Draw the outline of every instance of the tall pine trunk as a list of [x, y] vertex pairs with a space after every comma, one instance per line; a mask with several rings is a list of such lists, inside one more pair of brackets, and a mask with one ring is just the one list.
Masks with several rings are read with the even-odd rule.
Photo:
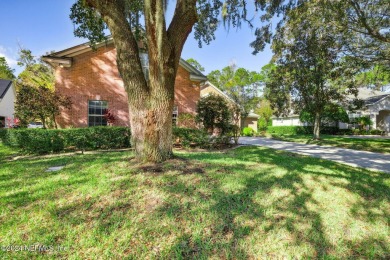
[[315, 117], [313, 133], [313, 139], [318, 140], [320, 139], [320, 134], [321, 118], [321, 114], [318, 112], [316, 112]]

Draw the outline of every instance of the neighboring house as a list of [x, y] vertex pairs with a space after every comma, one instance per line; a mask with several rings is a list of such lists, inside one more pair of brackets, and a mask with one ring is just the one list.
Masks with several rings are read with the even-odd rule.
[[[236, 105], [236, 102], [213, 84], [211, 82], [207, 81], [206, 83], [201, 86], [201, 91], [200, 93], [201, 97], [205, 97], [212, 93], [213, 94], [221, 96], [226, 100], [229, 105]], [[241, 128], [248, 127], [252, 128], [253, 130], [257, 132], [257, 122], [259, 117], [260, 116], [252, 112], [248, 114], [248, 115], [244, 120], [240, 120], [240, 126]]]
[[[369, 116], [374, 124], [370, 128], [382, 130], [390, 134], [390, 93], [388, 93], [366, 89], [359, 89], [358, 98], [364, 101], [365, 104], [362, 109], [359, 110], [352, 113], [347, 111], [350, 119], [351, 119], [363, 116]], [[299, 115], [294, 114], [286, 117], [273, 117], [272, 122], [273, 126], [299, 126], [308, 125], [308, 123], [299, 121]], [[346, 129], [354, 126], [353, 125], [345, 123], [339, 122], [338, 126], [341, 129]]]
[[[55, 75], [56, 81], [55, 85], [56, 91], [64, 95], [71, 97], [73, 103], [70, 110], [63, 109], [57, 119], [58, 125], [63, 128], [68, 127], [80, 127], [106, 125], [107, 123], [103, 116], [105, 109], [110, 109], [117, 118], [115, 125], [125, 126], [129, 126], [128, 96], [125, 90], [124, 85], [117, 68], [116, 57], [116, 50], [111, 39], [105, 43], [98, 45], [96, 50], [92, 50], [88, 43], [79, 45], [42, 57], [43, 60], [51, 65], [55, 70]], [[196, 114], [196, 105], [200, 97], [200, 86], [207, 80], [206, 76], [181, 58], [179, 67], [177, 72], [175, 84], [175, 94], [174, 109], [172, 117], [174, 122], [180, 113]], [[148, 67], [147, 55], [144, 53], [140, 55], [143, 67], [145, 73], [147, 73]]]
[[9, 118], [14, 118], [14, 116], [15, 110], [14, 105], [16, 98], [16, 92], [11, 80], [0, 79], [0, 128], [2, 128], [6, 127], [6, 119]]

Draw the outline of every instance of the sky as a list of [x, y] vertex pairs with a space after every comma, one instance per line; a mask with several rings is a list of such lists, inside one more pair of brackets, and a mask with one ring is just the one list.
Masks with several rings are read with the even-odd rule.
[[[35, 56], [40, 56], [51, 51], [58, 51], [89, 41], [86, 39], [78, 38], [73, 35], [73, 31], [74, 27], [69, 17], [71, 7], [75, 0], [0, 0], [0, 8], [2, 15], [2, 21], [0, 24], [0, 56], [5, 57], [9, 65], [15, 69], [15, 74], [20, 73], [22, 69], [17, 66], [17, 62], [19, 46], [30, 49]], [[216, 39], [209, 44], [199, 48], [197, 43], [192, 34], [188, 37], [182, 53], [182, 59], [195, 58], [205, 69], [205, 74], [217, 69], [220, 69], [234, 62], [238, 67], [242, 67], [252, 71], [260, 71], [261, 67], [265, 65], [270, 61], [272, 54], [268, 47], [264, 52], [255, 55], [251, 54], [253, 50], [249, 45], [254, 39], [254, 31], [244, 24], [240, 29], [231, 28], [229, 31], [222, 26], [220, 26], [216, 34]], [[174, 7], [173, 1], [170, 1], [171, 8]]]

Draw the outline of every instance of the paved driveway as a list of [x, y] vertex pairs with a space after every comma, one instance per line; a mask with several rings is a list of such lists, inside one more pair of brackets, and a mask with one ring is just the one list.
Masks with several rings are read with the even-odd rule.
[[390, 154], [383, 154], [342, 148], [327, 146], [311, 145], [294, 143], [259, 137], [242, 137], [238, 140], [240, 144], [249, 145], [263, 146], [275, 149], [311, 156], [334, 161], [356, 167], [360, 167], [390, 173]]

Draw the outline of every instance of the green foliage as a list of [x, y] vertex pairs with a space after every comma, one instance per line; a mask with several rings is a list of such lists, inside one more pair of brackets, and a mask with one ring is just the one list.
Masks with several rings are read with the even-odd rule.
[[258, 131], [258, 132], [265, 131], [267, 130], [268, 124], [264, 117], [260, 117], [258, 120], [258, 125], [257, 123]]
[[[347, 123], [349, 122], [349, 118], [347, 113], [345, 109], [341, 106], [337, 104], [330, 103], [330, 104], [325, 105], [321, 118], [322, 123], [326, 125], [327, 124], [338, 122], [342, 122]], [[308, 122], [313, 123], [315, 118], [314, 117], [313, 113], [311, 113], [305, 110], [302, 110], [300, 114], [300, 121], [303, 122]]]
[[87, 128], [59, 129], [47, 130], [49, 129], [0, 129], [0, 140], [6, 145], [20, 149], [23, 153], [38, 154], [56, 153], [68, 150], [85, 150], [108, 149], [125, 148], [130, 147], [130, 130], [125, 127], [91, 127]]
[[202, 72], [206, 71], [205, 70], [203, 66], [196, 60], [192, 58], [187, 59], [186, 61], [198, 70]]
[[363, 131], [366, 126], [370, 126], [374, 124], [373, 123], [370, 117], [370, 116], [366, 115], [368, 116], [362, 116], [357, 118], [351, 119], [351, 123], [354, 124], [358, 124], [360, 129]]
[[38, 63], [40, 64], [33, 64], [25, 68], [25, 70], [20, 73], [17, 78], [16, 83], [16, 87], [18, 91], [21, 86], [27, 86], [36, 88], [43, 87], [51, 90], [54, 91], [55, 77], [53, 72], [51, 68], [48, 66]]
[[16, 116], [21, 120], [23, 125], [31, 121], [35, 121], [35, 119], [39, 119], [43, 124], [44, 128], [46, 128], [50, 125], [48, 123], [50, 119], [52, 123], [55, 127], [55, 116], [60, 113], [60, 107], [68, 108], [69, 109], [71, 105], [70, 97], [65, 96], [58, 94], [53, 90], [43, 87], [33, 87], [21, 85], [23, 86], [20, 86], [16, 96], [15, 111]]
[[215, 70], [209, 73], [207, 77], [208, 77], [209, 81], [219, 88], [236, 102], [241, 108], [242, 119], [246, 117], [250, 111], [254, 109], [259, 100], [259, 94], [263, 78], [261, 74], [254, 71], [249, 71], [243, 68], [239, 68], [237, 69], [233, 66], [228, 66], [219, 71], [220, 70]]
[[173, 127], [173, 141], [174, 145], [178, 146], [189, 147], [197, 147], [207, 149], [214, 149], [222, 147], [225, 147], [230, 144], [231, 136], [229, 132], [225, 135], [221, 135], [216, 137], [207, 135], [209, 134], [203, 130], [198, 129]]
[[205, 131], [197, 129], [190, 128], [174, 127], [173, 130], [173, 140], [174, 144], [179, 145], [181, 145], [185, 147], [206, 147], [209, 142], [209, 138], [208, 135]]
[[14, 70], [10, 68], [6, 61], [7, 60], [3, 57], [0, 57], [0, 79], [2, 79], [13, 80], [15, 77], [13, 73], [14, 73]]
[[255, 111], [255, 113], [259, 115], [262, 121], [261, 124], [265, 123], [265, 127], [269, 124], [269, 120], [270, 121], [274, 111], [273, 110], [271, 106], [270, 101], [266, 99], [264, 99], [260, 101], [260, 105]]
[[[357, 88], [353, 77], [358, 68], [349, 63], [347, 58], [342, 55], [341, 47], [342, 43], [337, 33], [338, 27], [332, 24], [332, 13], [316, 1], [304, 3], [290, 12], [282, 27], [277, 30], [272, 46], [275, 62], [277, 66], [272, 72], [272, 80], [266, 83], [267, 91], [267, 97], [276, 110], [276, 114], [287, 114], [292, 110], [298, 112], [305, 111], [304, 115], [312, 118], [311, 122], [318, 127], [314, 127], [315, 130], [319, 129], [328, 105], [330, 110], [334, 110], [331, 104], [346, 102], [348, 94], [357, 94]], [[312, 15], [315, 10], [321, 10], [321, 15]], [[319, 132], [314, 130], [315, 138], [319, 138]], [[324, 27], [324, 23], [329, 24]]]
[[383, 91], [385, 91], [390, 83], [390, 68], [389, 66], [381, 65], [376, 65], [360, 73], [356, 76], [357, 84], [363, 87], [367, 87], [378, 90]]
[[[313, 126], [270, 126], [267, 128], [267, 132], [271, 134], [280, 135], [296, 135], [309, 134], [313, 132]], [[336, 127], [329, 126], [326, 126], [322, 127], [321, 132], [323, 134], [329, 134], [333, 135], [338, 134], [343, 134], [343, 130]]]
[[180, 113], [177, 119], [178, 120], [178, 124], [180, 127], [187, 128], [197, 128], [196, 118], [193, 114], [189, 113]]
[[244, 127], [246, 128], [243, 128], [242, 133], [243, 136], [252, 136], [256, 133], [255, 132], [252, 128], [248, 127]]
[[225, 99], [218, 95], [211, 94], [206, 97], [200, 99], [197, 104], [197, 121], [200, 122], [209, 133], [213, 133], [215, 129], [216, 130], [220, 131], [220, 134], [223, 135], [229, 131], [230, 125], [231, 113], [229, 109], [228, 105]]

